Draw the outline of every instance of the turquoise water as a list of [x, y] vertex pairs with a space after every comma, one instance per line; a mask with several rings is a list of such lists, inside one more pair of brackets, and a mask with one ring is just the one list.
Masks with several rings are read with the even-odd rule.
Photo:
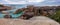
[[[10, 15], [14, 18], [15, 18], [20, 16], [24, 13], [22, 12], [18, 14], [13, 14], [17, 9], [25, 7], [27, 5], [15, 5], [16, 8], [15, 8], [11, 10], [6, 10], [9, 12], [9, 16]], [[2, 14], [0, 11], [0, 18], [2, 18], [7, 14]], [[15, 6], [13, 5], [7, 4], [9, 5], [6, 6]]]
[[[12, 13], [16, 11], [9, 11], [9, 15], [10, 15], [14, 18], [16, 18], [22, 15], [24, 13], [22, 12], [18, 14], [16, 14]], [[7, 14], [4, 14], [0, 13], [0, 18], [2, 18]]]
[[0, 18], [2, 18], [7, 14], [0, 14]]

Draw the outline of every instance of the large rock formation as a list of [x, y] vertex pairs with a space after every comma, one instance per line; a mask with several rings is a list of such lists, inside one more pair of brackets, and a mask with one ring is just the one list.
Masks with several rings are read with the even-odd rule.
[[23, 11], [28, 10], [30, 13], [30, 11], [34, 12], [35, 17], [36, 16], [41, 15], [46, 16], [54, 14], [56, 10], [56, 6], [42, 6], [42, 7], [30, 5], [28, 6], [26, 7], [28, 8], [24, 8], [22, 9]]
[[17, 19], [0, 19], [0, 25], [60, 25], [60, 24], [53, 20], [47, 17], [43, 16], [37, 16], [30, 19], [31, 20], [27, 20]]

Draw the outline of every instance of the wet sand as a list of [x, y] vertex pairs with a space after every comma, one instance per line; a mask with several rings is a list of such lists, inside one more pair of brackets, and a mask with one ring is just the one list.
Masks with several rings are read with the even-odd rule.
[[47, 17], [43, 16], [36, 16], [28, 20], [16, 19], [9, 19], [1, 18], [0, 21], [0, 25], [58, 25], [60, 24], [55, 21]]

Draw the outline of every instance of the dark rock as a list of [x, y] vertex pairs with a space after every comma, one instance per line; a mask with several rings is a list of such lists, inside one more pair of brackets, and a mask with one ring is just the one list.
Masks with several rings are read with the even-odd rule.
[[14, 14], [17, 14], [23, 11], [20, 9], [19, 9], [15, 11]]
[[4, 18], [12, 18], [12, 16], [10, 15], [5, 15]]

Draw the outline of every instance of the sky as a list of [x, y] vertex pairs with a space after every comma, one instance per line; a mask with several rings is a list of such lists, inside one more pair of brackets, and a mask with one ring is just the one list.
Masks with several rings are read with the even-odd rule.
[[0, 4], [27, 4], [38, 5], [60, 5], [60, 0], [0, 0]]

